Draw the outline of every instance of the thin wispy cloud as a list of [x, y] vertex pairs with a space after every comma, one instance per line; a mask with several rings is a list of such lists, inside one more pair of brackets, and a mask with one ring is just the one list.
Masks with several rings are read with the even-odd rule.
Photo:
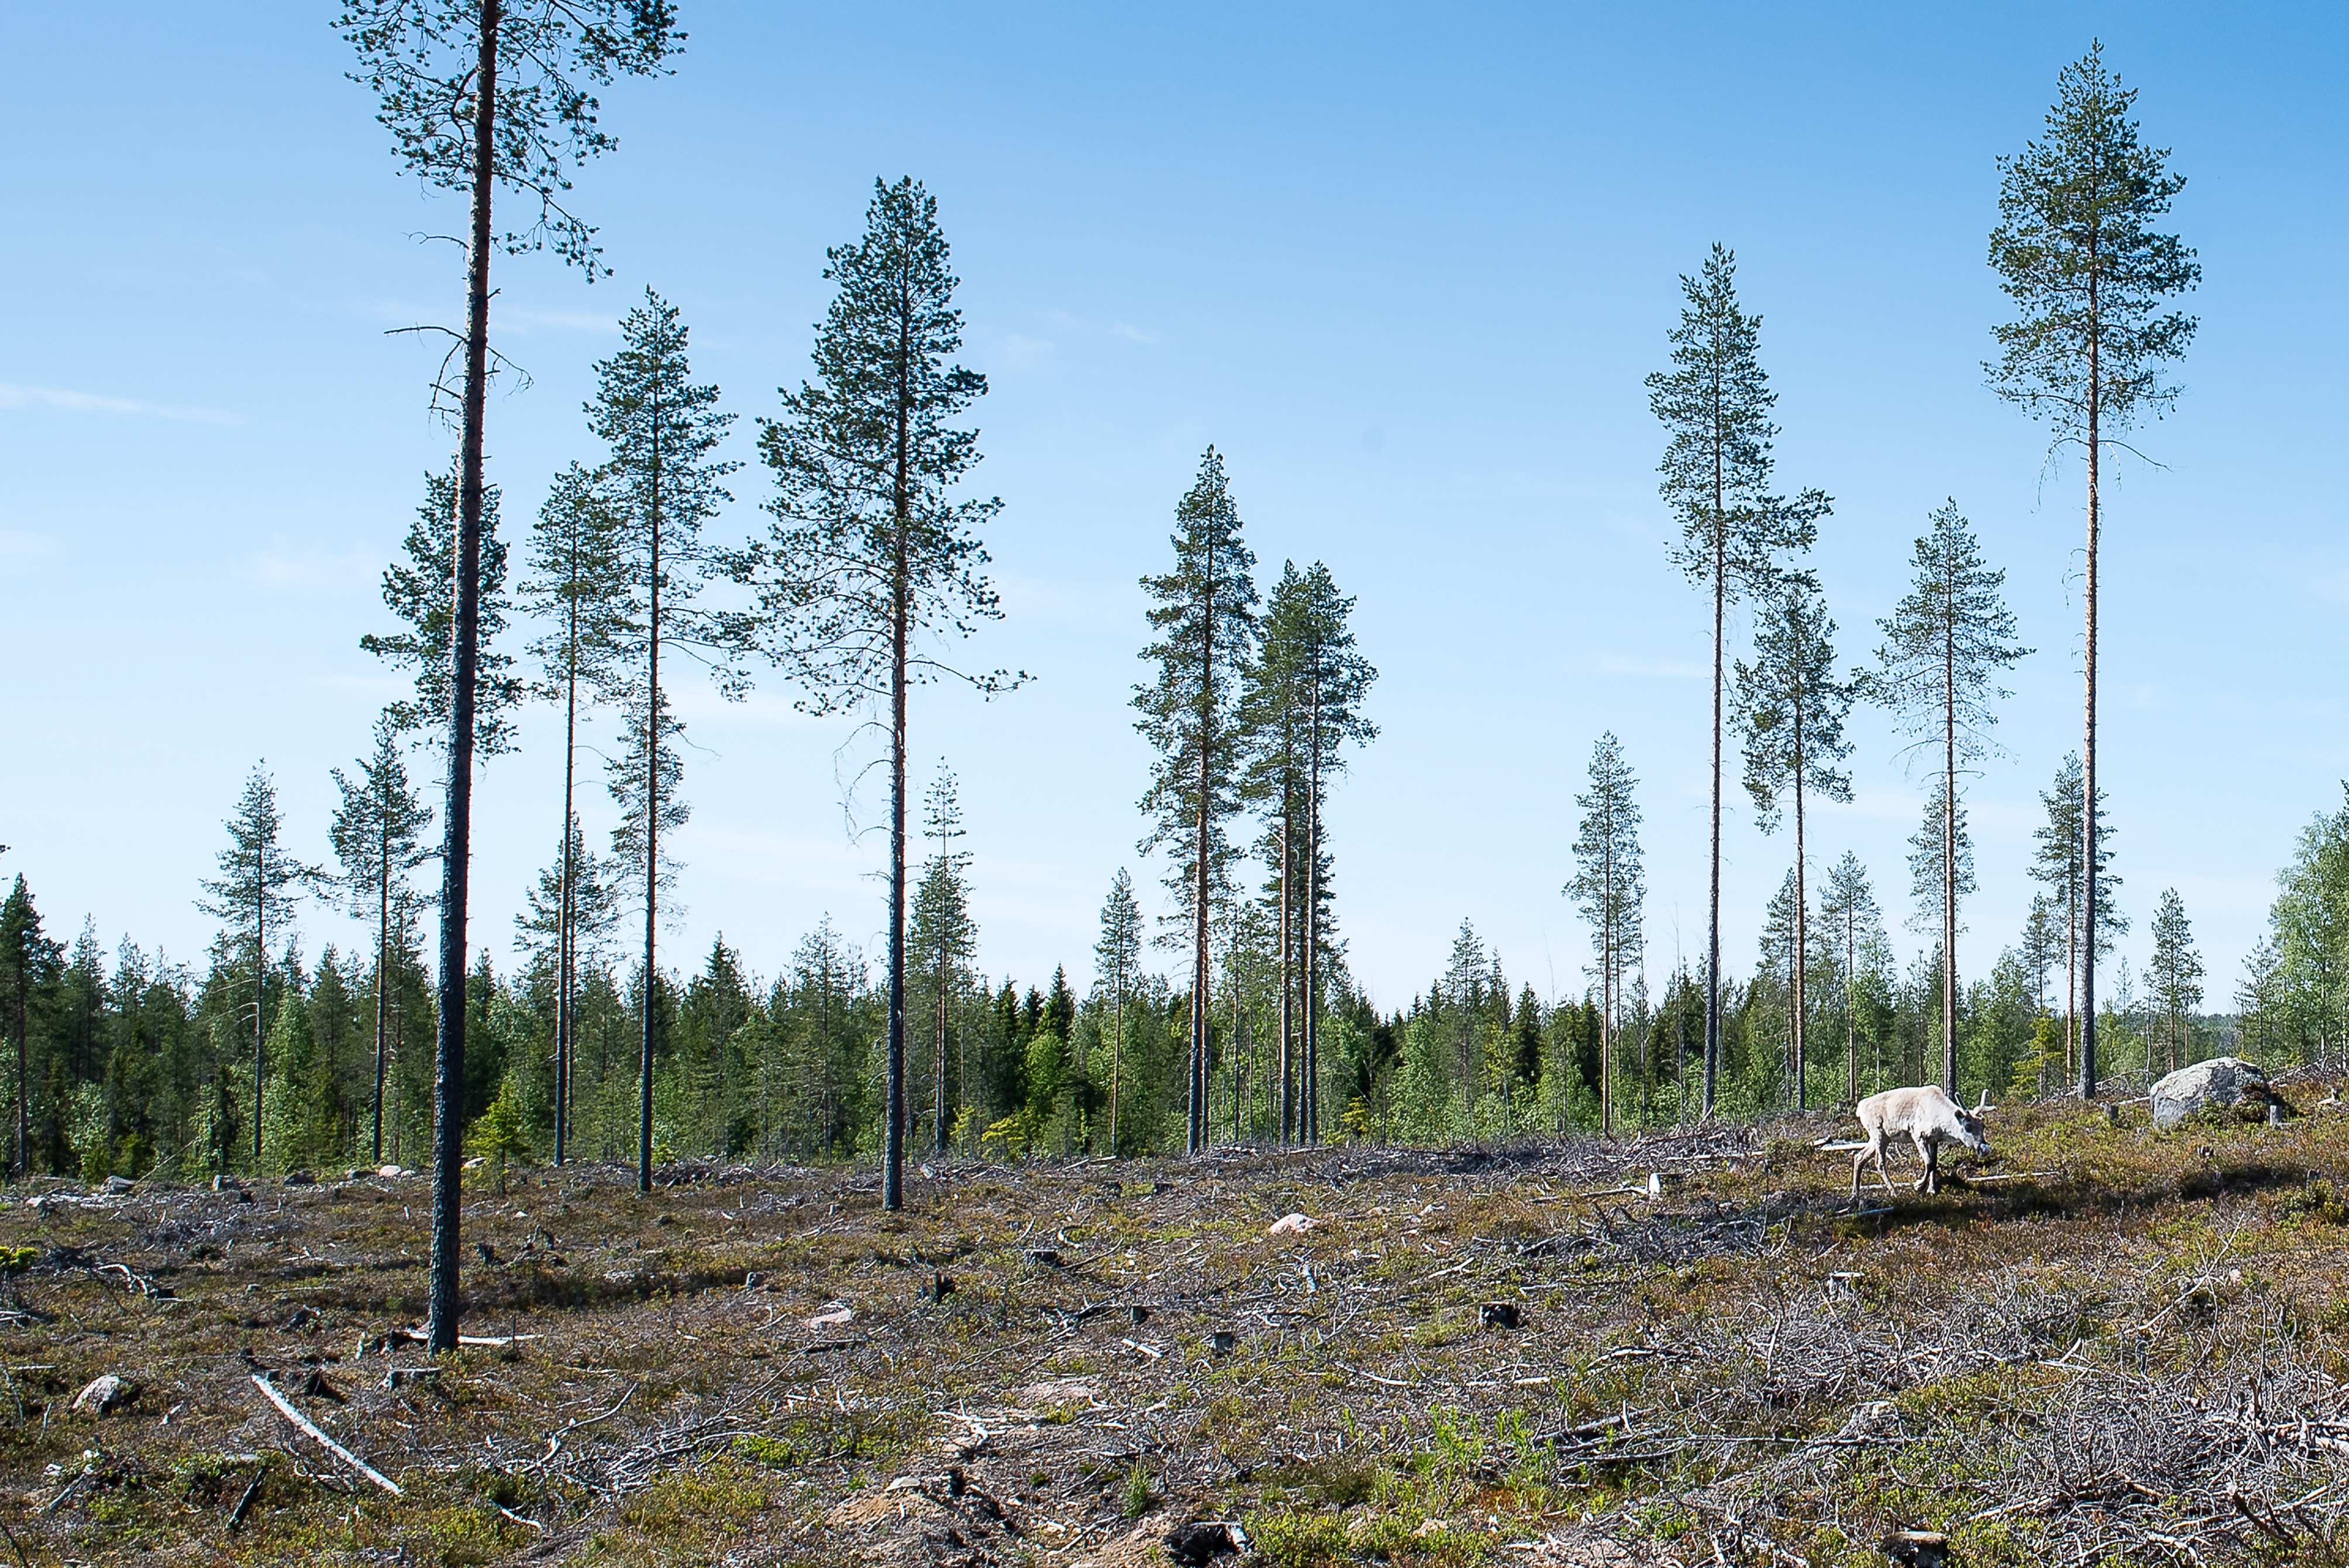
[[1601, 673], [1680, 678], [1701, 678], [1710, 674], [1706, 665], [1690, 661], [1638, 658], [1626, 655], [1608, 655], [1599, 660], [1599, 668]]
[[375, 582], [381, 569], [380, 562], [363, 552], [335, 552], [278, 548], [256, 555], [251, 563], [254, 575], [264, 586], [276, 590], [305, 593], [342, 590]]
[[1071, 332], [1090, 335], [1104, 335], [1147, 346], [1154, 346], [1161, 341], [1159, 335], [1121, 320], [1098, 321], [1056, 308], [1046, 308], [1033, 313], [1040, 321]]
[[245, 422], [241, 417], [226, 411], [161, 404], [65, 389], [0, 383], [0, 408], [39, 407], [71, 413], [92, 413], [157, 418], [173, 421], [219, 425], [240, 425]]

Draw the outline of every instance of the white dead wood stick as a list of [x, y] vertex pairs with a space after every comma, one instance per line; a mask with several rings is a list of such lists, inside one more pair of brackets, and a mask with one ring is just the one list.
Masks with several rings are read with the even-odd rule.
[[359, 1459], [334, 1439], [295, 1408], [263, 1377], [254, 1374], [251, 1379], [254, 1385], [285, 1418], [338, 1459], [394, 1496], [403, 1495], [402, 1489], [395, 1482]]

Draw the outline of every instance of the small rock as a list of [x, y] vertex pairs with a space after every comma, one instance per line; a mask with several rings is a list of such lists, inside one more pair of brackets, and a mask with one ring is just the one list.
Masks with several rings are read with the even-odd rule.
[[234, 1178], [222, 1174], [217, 1174], [212, 1179], [211, 1191], [218, 1193], [239, 1192], [243, 1191], [242, 1185]]
[[1521, 1315], [1517, 1306], [1506, 1302], [1484, 1305], [1480, 1309], [1480, 1326], [1486, 1327], [1516, 1328], [1520, 1326]]
[[379, 1178], [395, 1179], [404, 1174], [402, 1168], [397, 1164], [387, 1164], [378, 1167], [376, 1173]]
[[1025, 1254], [1028, 1260], [1042, 1266], [1055, 1268], [1061, 1266], [1061, 1257], [1056, 1250], [1044, 1248], [1028, 1249]]
[[2185, 1067], [2156, 1081], [2149, 1092], [2153, 1121], [2161, 1130], [2174, 1129], [2202, 1109], [2241, 1108], [2237, 1113], [2253, 1120], [2265, 1119], [2273, 1099], [2265, 1074], [2258, 1066], [2233, 1057], [2223, 1057]]
[[109, 1374], [99, 1377], [86, 1386], [70, 1405], [71, 1411], [102, 1417], [129, 1403], [137, 1396], [138, 1388], [119, 1377]]
[[386, 1387], [392, 1390], [405, 1386], [438, 1380], [440, 1377], [442, 1369], [437, 1367], [395, 1367], [388, 1371]]
[[1217, 1355], [1228, 1355], [1237, 1349], [1237, 1335], [1234, 1330], [1216, 1330], [1211, 1334], [1211, 1350]]
[[769, 1276], [765, 1271], [748, 1270], [743, 1284], [744, 1290], [756, 1290], [761, 1288], [766, 1284]]
[[1164, 1537], [1169, 1553], [1174, 1561], [1195, 1568], [1221, 1556], [1236, 1555], [1245, 1551], [1245, 1535], [1237, 1525], [1225, 1522], [1199, 1521], [1175, 1525]]
[[853, 1309], [844, 1304], [829, 1304], [827, 1310], [806, 1320], [805, 1326], [812, 1331], [848, 1326], [854, 1319]]
[[313, 1173], [304, 1171], [294, 1171], [287, 1173], [284, 1179], [284, 1184], [288, 1187], [316, 1185], [316, 1178]]
[[138, 1183], [132, 1180], [118, 1174], [108, 1176], [102, 1191], [110, 1195], [121, 1195], [132, 1192], [136, 1190]]
[[1138, 1326], [1146, 1323], [1150, 1315], [1150, 1309], [1146, 1305], [1135, 1304], [1128, 1306], [1126, 1310], [1131, 1324]]
[[1947, 1561], [1950, 1543], [1947, 1534], [1938, 1532], [1902, 1528], [1892, 1532], [1881, 1542], [1881, 1550], [1894, 1561], [1916, 1568], [1940, 1568]]
[[1318, 1222], [1311, 1217], [1300, 1212], [1293, 1212], [1273, 1222], [1268, 1229], [1268, 1235], [1299, 1234], [1314, 1229]]

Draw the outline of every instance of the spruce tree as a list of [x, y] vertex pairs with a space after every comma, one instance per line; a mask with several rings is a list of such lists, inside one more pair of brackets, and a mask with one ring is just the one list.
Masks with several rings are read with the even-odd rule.
[[1120, 1121], [1125, 1037], [1124, 1005], [1137, 980], [1143, 943], [1143, 920], [1127, 871], [1119, 869], [1100, 916], [1100, 934], [1094, 948], [1098, 983], [1107, 990], [1112, 1016], [1112, 1051], [1110, 1100], [1110, 1152], [1113, 1156], [1120, 1151]]
[[[2096, 800], [2099, 564], [2102, 457], [2138, 418], [2168, 411], [2180, 389], [2164, 380], [2166, 367], [2183, 355], [2198, 324], [2165, 303], [2199, 283], [2200, 266], [2178, 236], [2153, 230], [2186, 181], [2168, 170], [2168, 151], [2144, 146], [2131, 114], [2137, 94], [2106, 68], [2099, 42], [2059, 75], [2059, 100], [2045, 118], [2045, 136], [2002, 160], [2001, 222], [1990, 237], [1990, 260], [2019, 315], [1993, 329], [2002, 356], [1986, 368], [1996, 394], [2049, 425], [2055, 446], [2077, 446], [2086, 459], [2084, 675], [2084, 794]], [[2094, 1098], [2096, 1079], [2094, 966], [2101, 913], [2092, 879], [2081, 906], [2082, 936], [2080, 1087], [2084, 1098]], [[2099, 864], [2095, 814], [2082, 817], [2083, 864]]]
[[1589, 789], [1575, 799], [1582, 820], [1574, 849], [1578, 872], [1564, 890], [1590, 930], [1596, 954], [1590, 974], [1600, 988], [1599, 1092], [1602, 1132], [1612, 1136], [1614, 1114], [1614, 1042], [1623, 1009], [1623, 978], [1643, 951], [1644, 875], [1636, 778], [1611, 731], [1596, 741], [1588, 767]]
[[1866, 680], [1871, 696], [1889, 708], [1912, 753], [1938, 744], [1941, 767], [1935, 798], [1943, 810], [1941, 864], [1942, 1088], [1955, 1095], [1960, 817], [1959, 769], [1995, 751], [1989, 731], [1997, 720], [1993, 704], [2011, 694], [1994, 685], [1995, 676], [2032, 651], [2014, 643], [2015, 624], [2001, 595], [2005, 572], [1988, 570], [1968, 525], [1951, 500], [1930, 516], [1932, 532], [1916, 541], [1910, 561], [1916, 573], [1910, 592], [1878, 625], [1886, 639]]
[[1959, 906], [1977, 890], [1972, 847], [1963, 799], [1951, 800], [1950, 775], [1937, 772], [1917, 830], [1909, 840], [1909, 863], [1914, 908], [1907, 927], [1915, 932], [1938, 932], [1942, 939], [1938, 950], [1944, 1089], [1955, 1097], [1956, 1002], [1960, 993], [1954, 979], [1955, 937], [1963, 928], [1959, 922]]
[[1847, 1034], [1847, 1094], [1855, 1105], [1859, 1098], [1855, 989], [1861, 950], [1868, 937], [1880, 929], [1881, 917], [1866, 870], [1855, 853], [1847, 850], [1829, 872], [1820, 903], [1821, 918], [1833, 945], [1840, 950], [1837, 975]]
[[[403, 543], [403, 558], [385, 567], [380, 597], [405, 628], [388, 634], [367, 634], [359, 638], [362, 649], [410, 674], [414, 695], [390, 703], [384, 711], [398, 730], [429, 744], [445, 745], [456, 692], [455, 645], [456, 584], [451, 567], [459, 528], [459, 475], [454, 465], [450, 471], [425, 475], [425, 495]], [[506, 625], [507, 546], [498, 536], [500, 490], [489, 485], [481, 500], [473, 691], [475, 749], [483, 757], [502, 754], [513, 744], [512, 716], [524, 689], [512, 672], [512, 658], [495, 646]]]
[[422, 839], [432, 815], [410, 788], [397, 742], [398, 720], [388, 711], [378, 718], [373, 754], [356, 764], [359, 777], [355, 780], [337, 769], [331, 771], [342, 800], [330, 828], [330, 841], [344, 869], [339, 880], [354, 919], [374, 918], [378, 934], [375, 972], [375, 1039], [371, 1143], [374, 1163], [382, 1164], [383, 1101], [388, 1047], [389, 967], [395, 902], [408, 896], [406, 873], [426, 863], [433, 854]]
[[[428, 1346], [436, 1353], [456, 1348], [463, 1130], [465, 932], [483, 587], [485, 402], [492, 367], [489, 335], [491, 256], [540, 247], [551, 235], [557, 255], [594, 277], [600, 265], [592, 227], [568, 207], [568, 169], [612, 148], [614, 139], [597, 124], [595, 89], [620, 74], [653, 75], [682, 43], [672, 0], [346, 0], [336, 27], [359, 57], [351, 78], [372, 90], [401, 163], [427, 184], [468, 195], [466, 323], [450, 355], [463, 361], [456, 395], [460, 438], [450, 635], [450, 690], [436, 1058], [433, 1231]], [[500, 187], [538, 205], [534, 219], [499, 232], [492, 201]], [[445, 372], [434, 393], [437, 407], [446, 395]]]
[[[1835, 628], [1809, 573], [1788, 573], [1761, 615], [1755, 630], [1755, 662], [1736, 664], [1734, 722], [1744, 737], [1745, 783], [1764, 833], [1774, 831], [1780, 819], [1779, 798], [1792, 792], [1795, 853], [1793, 873], [1794, 945], [1796, 953], [1808, 953], [1806, 802], [1807, 790], [1843, 803], [1852, 799], [1848, 776], [1835, 767], [1852, 748], [1843, 728], [1855, 696], [1855, 684], [1836, 677]], [[1807, 1008], [1806, 965], [1795, 963], [1790, 975], [1791, 1057], [1796, 1110], [1806, 1109]]]
[[1713, 598], [1713, 721], [1710, 873], [1703, 1114], [1714, 1109], [1721, 1040], [1720, 893], [1723, 743], [1727, 606], [1775, 585], [1785, 556], [1808, 548], [1831, 501], [1816, 489], [1789, 499], [1772, 492], [1775, 398], [1757, 356], [1761, 317], [1744, 315], [1736, 299], [1733, 253], [1715, 243], [1699, 276], [1680, 279], [1688, 304], [1671, 335], [1672, 368], [1647, 377], [1651, 409], [1671, 435], [1660, 469], [1661, 494], [1681, 521], [1682, 533], [1672, 560]]
[[265, 764], [257, 763], [249, 778], [235, 815], [226, 822], [231, 842], [218, 855], [219, 877], [200, 883], [209, 897], [197, 901], [197, 909], [235, 931], [239, 943], [249, 933], [254, 978], [254, 1160], [256, 1171], [262, 1163], [265, 1037], [269, 1023], [264, 1006], [269, 934], [290, 924], [301, 892], [322, 878], [323, 872], [291, 856], [278, 842], [282, 821]]
[[942, 764], [924, 803], [924, 834], [938, 846], [925, 864], [913, 901], [908, 944], [921, 956], [932, 991], [934, 1151], [942, 1156], [949, 1150], [955, 1107], [964, 1088], [961, 1072], [950, 1070], [948, 1052], [950, 1015], [954, 999], [971, 985], [969, 965], [977, 953], [977, 933], [970, 913], [967, 872], [972, 857], [954, 845], [964, 834], [955, 774]]
[[598, 856], [589, 850], [580, 819], [574, 812], [565, 841], [525, 896], [525, 907], [514, 916], [519, 944], [544, 965], [556, 985], [557, 1031], [552, 1106], [556, 1164], [564, 1162], [573, 1140], [573, 1092], [576, 1073], [578, 1016], [576, 991], [581, 969], [603, 962], [623, 911], [617, 859]]
[[736, 575], [758, 590], [743, 629], [802, 686], [802, 707], [817, 714], [855, 710], [885, 714], [889, 801], [887, 1098], [884, 1124], [884, 1207], [903, 1208], [909, 696], [914, 685], [952, 678], [992, 695], [1025, 677], [960, 671], [933, 651], [942, 638], [967, 636], [980, 621], [1000, 618], [999, 598], [981, 571], [989, 560], [979, 534], [1002, 503], [956, 494], [978, 456], [976, 432], [952, 423], [988, 389], [984, 376], [950, 362], [962, 346], [963, 323], [936, 201], [910, 176], [893, 185], [876, 180], [864, 234], [854, 243], [828, 250], [826, 274], [837, 286], [813, 350], [818, 380], [783, 393], [784, 417], [763, 424], [759, 447], [777, 482], [771, 534], [732, 558]]
[[5, 903], [0, 904], [0, 1014], [13, 1057], [16, 1095], [15, 1132], [10, 1169], [18, 1176], [29, 1174], [30, 1081], [29, 1062], [35, 1028], [47, 997], [56, 985], [64, 965], [61, 945], [46, 936], [25, 876], [20, 872]]
[[2181, 1067], [2180, 1039], [2190, 1035], [2191, 1016], [2202, 1000], [2205, 966], [2194, 946], [2190, 924], [2176, 888], [2163, 892], [2149, 931], [2155, 944], [2147, 976], [2165, 1020], [2169, 1070]]
[[581, 696], [610, 683], [616, 652], [610, 612], [626, 592], [616, 516], [602, 492], [604, 475], [574, 463], [558, 475], [533, 526], [528, 576], [523, 585], [525, 606], [552, 624], [530, 647], [540, 665], [535, 695], [561, 706], [564, 717], [563, 822], [566, 825], [553, 892], [552, 959], [555, 991], [555, 1042], [554, 1163], [563, 1166], [568, 1152], [574, 1026], [574, 999], [579, 956], [577, 917], [582, 882], [597, 872], [585, 856], [576, 812], [576, 770]]
[[1176, 508], [1175, 569], [1141, 582], [1153, 602], [1147, 619], [1157, 638], [1141, 655], [1158, 665], [1155, 683], [1135, 687], [1136, 727], [1159, 754], [1151, 787], [1139, 804], [1154, 826], [1139, 845], [1144, 854], [1164, 843], [1178, 846], [1166, 884], [1185, 905], [1185, 923], [1192, 952], [1189, 1042], [1186, 1073], [1187, 1151], [1195, 1156], [1206, 1144], [1207, 1075], [1211, 989], [1210, 913], [1227, 886], [1231, 851], [1225, 827], [1237, 809], [1237, 783], [1246, 755], [1237, 701], [1257, 633], [1252, 552], [1246, 547], [1220, 454], [1211, 446], [1203, 458], [1197, 478]]
[[586, 406], [592, 431], [609, 449], [595, 488], [612, 562], [595, 631], [607, 654], [595, 671], [623, 717], [623, 748], [607, 760], [607, 786], [622, 814], [614, 832], [615, 852], [637, 878], [643, 895], [645, 991], [639, 1045], [638, 1191], [651, 1191], [653, 1074], [657, 1047], [656, 976], [661, 893], [675, 883], [676, 864], [661, 841], [688, 820], [676, 742], [684, 727], [665, 691], [660, 660], [665, 650], [698, 658], [726, 696], [739, 698], [747, 685], [733, 661], [735, 630], [726, 618], [702, 611], [697, 602], [720, 559], [701, 542], [701, 527], [730, 497], [721, 481], [739, 465], [713, 456], [735, 417], [717, 410], [718, 387], [691, 381], [688, 331], [675, 308], [647, 287], [644, 302], [622, 318], [622, 350], [596, 365], [597, 392]]
[[[2085, 966], [2083, 963], [2084, 912], [2090, 896], [2082, 873], [2082, 851], [2087, 841], [2081, 820], [2085, 772], [2079, 752], [2066, 755], [2049, 790], [2039, 796], [2045, 815], [2033, 834], [2037, 846], [2030, 873], [2050, 888], [2049, 897], [2062, 908], [2066, 977], [2064, 1059], [2067, 1075], [2075, 1078], [2081, 1033], [2080, 994]], [[2127, 915], [2118, 908], [2116, 896], [2125, 881], [2110, 870], [2115, 853], [2106, 796], [2099, 787], [2095, 835], [2096, 863], [2093, 898], [2098, 913], [2095, 957], [2108, 956], [2131, 926]]]

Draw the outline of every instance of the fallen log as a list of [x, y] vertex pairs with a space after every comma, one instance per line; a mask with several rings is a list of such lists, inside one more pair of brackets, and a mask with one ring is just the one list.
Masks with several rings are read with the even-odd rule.
[[261, 1375], [253, 1375], [251, 1381], [288, 1421], [322, 1446], [334, 1456], [393, 1496], [404, 1495], [399, 1485], [376, 1470], [338, 1443], [295, 1408]]

